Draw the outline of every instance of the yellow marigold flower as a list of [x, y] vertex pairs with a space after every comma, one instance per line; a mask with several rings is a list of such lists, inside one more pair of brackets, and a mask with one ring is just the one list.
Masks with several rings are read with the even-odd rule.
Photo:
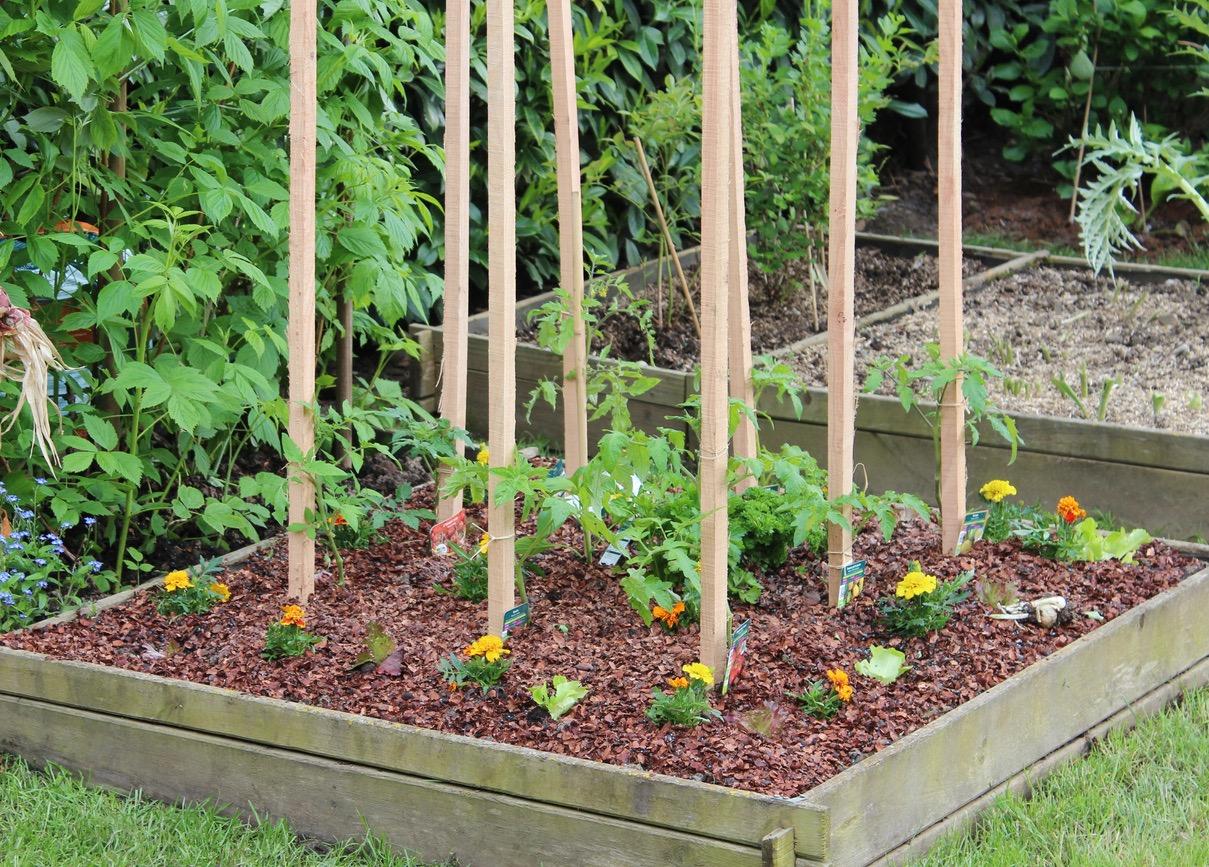
[[989, 502], [994, 503], [998, 503], [1009, 496], [1015, 496], [1018, 490], [1009, 482], [1005, 480], [990, 480], [980, 488], [980, 495]]
[[221, 602], [224, 603], [229, 602], [231, 596], [231, 592], [229, 588], [225, 583], [215, 582], [210, 585], [208, 589], [213, 593], [219, 596]]
[[1058, 501], [1056, 509], [1057, 513], [1067, 523], [1073, 523], [1087, 517], [1087, 512], [1080, 505], [1076, 498], [1072, 496], [1064, 496]]
[[826, 676], [834, 688], [838, 688], [849, 684], [849, 680], [847, 673], [841, 669], [833, 669], [826, 672]]
[[483, 447], [477, 452], [476, 459], [477, 463], [484, 466], [488, 466], [490, 459], [490, 455], [488, 447]]
[[685, 677], [674, 677], [668, 679], [668, 684], [674, 689], [683, 689], [689, 687], [689, 680]]
[[851, 701], [854, 691], [852, 686], [848, 684], [844, 684], [835, 686], [835, 691], [838, 698], [843, 702], [847, 702]]
[[291, 604], [283, 607], [283, 614], [279, 623], [284, 626], [295, 626], [300, 629], [305, 628], [305, 613], [303, 608], [297, 605]]
[[896, 588], [896, 596], [909, 600], [915, 597], [932, 592], [937, 588], [938, 580], [936, 576], [918, 571], [911, 571], [898, 584]]
[[478, 548], [480, 555], [486, 555], [489, 549], [490, 539], [489, 534], [484, 533], [481, 537], [478, 544]]
[[714, 685], [714, 675], [710, 667], [700, 662], [695, 662], [682, 666], [682, 670], [688, 677], [691, 680], [699, 681], [708, 687]]
[[496, 662], [505, 655], [509, 655], [511, 651], [503, 648], [503, 640], [497, 635], [484, 635], [465, 648], [463, 652], [469, 658], [483, 656], [489, 664]]
[[183, 570], [175, 570], [166, 575], [164, 581], [164, 587], [167, 592], [173, 592], [191, 588], [193, 584], [187, 572]]

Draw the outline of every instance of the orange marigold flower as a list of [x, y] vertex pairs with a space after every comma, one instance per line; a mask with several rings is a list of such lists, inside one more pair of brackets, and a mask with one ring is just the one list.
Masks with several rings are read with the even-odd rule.
[[852, 686], [848, 684], [836, 685], [835, 691], [838, 698], [844, 703], [851, 701], [854, 691]]
[[674, 689], [681, 689], [689, 687], [689, 682], [687, 678], [682, 676], [669, 678], [667, 682]]
[[826, 677], [837, 690], [841, 687], [849, 685], [849, 678], [846, 672], [841, 669], [826, 670]]
[[1064, 496], [1058, 501], [1056, 510], [1059, 516], [1067, 523], [1073, 523], [1087, 517], [1087, 512], [1080, 505], [1076, 498], [1072, 496]]
[[302, 607], [292, 604], [283, 607], [283, 614], [279, 624], [286, 626], [295, 626], [301, 629], [305, 627], [305, 613]]
[[342, 514], [337, 513], [330, 518], [330, 523], [335, 526], [343, 526], [349, 524]]

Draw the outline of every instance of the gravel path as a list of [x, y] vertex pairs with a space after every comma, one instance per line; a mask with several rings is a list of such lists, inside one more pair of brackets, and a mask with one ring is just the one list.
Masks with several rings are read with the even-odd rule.
[[[1209, 436], [1209, 286], [1173, 279], [1160, 284], [1116, 283], [1106, 277], [1094, 278], [1087, 272], [1039, 268], [1002, 279], [966, 296], [965, 321], [969, 350], [987, 358], [1006, 374], [992, 389], [996, 400], [1012, 412], [1081, 418], [1079, 407], [1053, 384], [1060, 375], [1079, 393], [1085, 368], [1088, 397], [1082, 401], [1094, 419], [1104, 381], [1115, 380], [1104, 421]], [[857, 332], [857, 376], [879, 355], [921, 354], [922, 344], [937, 338], [937, 314], [933, 308]], [[825, 383], [825, 347], [811, 347], [797, 354], [793, 364], [813, 386]]]

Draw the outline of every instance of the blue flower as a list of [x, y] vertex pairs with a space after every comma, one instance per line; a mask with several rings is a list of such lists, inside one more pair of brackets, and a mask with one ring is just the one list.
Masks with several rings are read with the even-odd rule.
[[10, 503], [15, 503], [19, 502], [19, 497], [13, 494], [9, 494], [4, 497]]
[[10, 573], [6, 571], [0, 571], [0, 583], [7, 582], [10, 578]]
[[63, 521], [60, 525], [61, 529], [69, 529], [75, 526], [75, 523], [71, 521]]
[[94, 526], [97, 522], [97, 518], [89, 516], [83, 519], [84, 524], [89, 527]]
[[0, 592], [0, 603], [3, 603], [5, 605], [14, 605], [15, 600], [11, 593], [7, 592]]
[[92, 560], [88, 564], [91, 569], [93, 573], [99, 573], [103, 569], [103, 565], [100, 561]]
[[30, 519], [34, 517], [34, 512], [30, 510], [26, 509], [17, 509], [16, 514], [19, 519], [26, 520]]
[[45, 566], [48, 562], [43, 558], [34, 558], [34, 563], [40, 566]]
[[5, 550], [10, 553], [24, 550], [24, 546], [22, 543], [13, 541], [14, 542], [5, 542]]
[[33, 589], [27, 587], [22, 591], [24, 595], [28, 597], [33, 595]]
[[45, 580], [41, 580], [36, 583], [37, 589], [44, 589], [48, 586], [48, 582]]
[[34, 481], [37, 485], [42, 486], [46, 485], [49, 481], [43, 477], [35, 477]]

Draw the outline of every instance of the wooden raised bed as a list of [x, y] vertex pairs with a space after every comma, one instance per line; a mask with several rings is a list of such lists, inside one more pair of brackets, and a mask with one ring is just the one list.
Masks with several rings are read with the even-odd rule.
[[1089, 739], [1160, 708], [1182, 689], [1209, 681], [1209, 635], [1201, 618], [1209, 603], [1209, 567], [1204, 569], [796, 799], [773, 797], [526, 749], [150, 675], [0, 648], [0, 748], [39, 765], [50, 761], [85, 773], [95, 782], [173, 802], [215, 801], [236, 813], [288, 818], [299, 832], [326, 840], [361, 836], [367, 827], [396, 845], [436, 860], [455, 853], [464, 864], [545, 865], [858, 865], [905, 853], [973, 814], [1002, 789], [1019, 786], [1082, 750]]
[[[1005, 470], [1009, 453], [997, 436], [987, 429], [978, 446], [967, 450], [971, 493], [988, 478], [1008, 476], [1027, 499], [1049, 502], [1071, 492], [1124, 521], [1172, 538], [1209, 537], [1209, 510], [1202, 505], [1205, 490], [1209, 489], [1209, 437], [1162, 432], [1143, 428], [1014, 413], [1023, 442], [1016, 464]], [[904, 413], [895, 398], [874, 395], [860, 397], [856, 422], [855, 460], [865, 468], [872, 489], [908, 491], [934, 501], [932, 445], [928, 429], [917, 416]], [[540, 348], [522, 344], [517, 346], [517, 423], [520, 434], [559, 445], [562, 437], [562, 416], [540, 401], [526, 422], [524, 404], [540, 379], [561, 377], [561, 358]], [[823, 462], [826, 455], [826, 390], [811, 388], [803, 418], [796, 419], [789, 404], [766, 399], [760, 407], [772, 419], [764, 434], [764, 444], [774, 448], [786, 441], [804, 447]], [[652, 432], [657, 427], [678, 428], [689, 434], [683, 423], [668, 420], [694, 391], [693, 374], [646, 366], [660, 384], [631, 403], [635, 426]], [[470, 318], [467, 423], [472, 432], [481, 436], [487, 429], [488, 351], [485, 313]], [[440, 327], [417, 327], [412, 330], [423, 346], [421, 359], [408, 374], [412, 396], [434, 406], [442, 337]], [[983, 285], [1006, 263], [1083, 267], [1081, 260], [970, 245], [964, 253], [985, 263], [989, 270], [966, 279], [967, 288]], [[1209, 272], [1123, 264], [1116, 269], [1131, 280], [1209, 279]], [[935, 242], [861, 234], [860, 243], [906, 254], [935, 251]], [[936, 303], [934, 292], [857, 320], [857, 328]], [[622, 273], [630, 285], [642, 285], [655, 278], [654, 262]], [[553, 297], [545, 293], [518, 304], [518, 326], [529, 311]], [[605, 426], [599, 421], [590, 427], [589, 441], [595, 443]], [[696, 263], [695, 249], [681, 255], [686, 265]], [[826, 340], [824, 333], [805, 340]]]

